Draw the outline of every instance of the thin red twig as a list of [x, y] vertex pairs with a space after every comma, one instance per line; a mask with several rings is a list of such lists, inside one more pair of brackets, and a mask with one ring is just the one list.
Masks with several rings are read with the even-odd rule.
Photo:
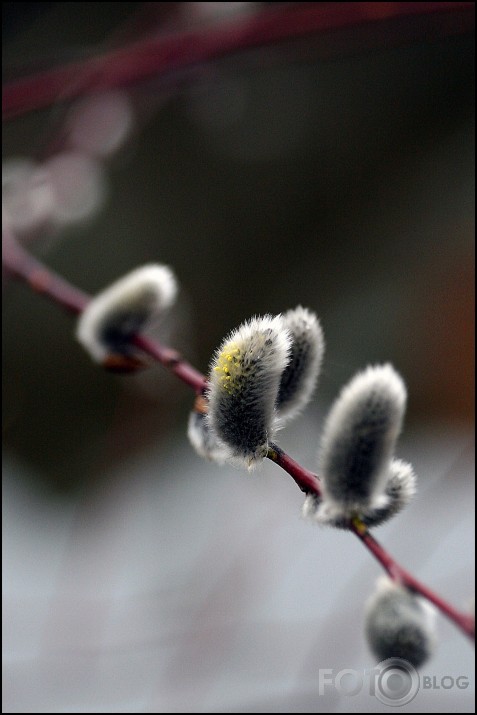
[[[3, 228], [3, 266], [12, 275], [72, 313], [81, 314], [91, 298], [87, 295], [53, 272], [19, 245], [8, 228]], [[459, 611], [416, 579], [398, 564], [394, 559], [374, 538], [363, 523], [356, 518], [350, 529], [373, 555], [392, 579], [408, 588], [434, 604], [437, 609], [469, 637], [474, 639], [475, 629], [475, 619], [471, 615]], [[198, 394], [202, 394], [206, 386], [206, 378], [182, 358], [179, 353], [144, 336], [138, 335], [133, 338], [134, 344], [173, 373]], [[272, 445], [267, 456], [294, 478], [302, 492], [320, 495], [320, 482], [318, 476], [303, 467], [278, 447]]]
[[24, 281], [36, 292], [43, 294], [73, 314], [80, 314], [84, 309], [90, 300], [89, 296], [66, 281], [47, 267], [28, 252], [18, 243], [7, 226], [2, 227], [2, 262], [5, 269], [13, 276]]
[[202, 394], [207, 386], [207, 382], [205, 376], [188, 363], [178, 352], [157, 342], [145, 336], [139, 335], [135, 335], [132, 340], [134, 344], [163, 365], [198, 394]]
[[[371, 534], [365, 524], [356, 518], [349, 528], [362, 542], [378, 561], [393, 580], [400, 583], [425, 598], [432, 603], [464, 632], [473, 639], [475, 632], [475, 620], [473, 616], [460, 612], [420, 582], [396, 562], [392, 556], [381, 546]], [[302, 491], [306, 493], [313, 493], [320, 497], [321, 491], [319, 477], [304, 468], [279, 448], [274, 445], [269, 452], [269, 458], [281, 467], [292, 476]]]

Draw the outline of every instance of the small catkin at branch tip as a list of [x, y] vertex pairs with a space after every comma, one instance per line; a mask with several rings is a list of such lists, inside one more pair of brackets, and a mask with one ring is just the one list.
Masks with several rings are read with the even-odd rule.
[[140, 267], [124, 276], [93, 298], [82, 313], [77, 324], [76, 337], [95, 362], [107, 365], [116, 356], [130, 358], [134, 358], [137, 350], [131, 343], [131, 338], [155, 319], [161, 316], [174, 302], [177, 292], [177, 282], [171, 269], [167, 266], [151, 264]]
[[398, 658], [407, 661], [417, 669], [424, 664], [434, 652], [436, 641], [435, 625], [436, 611], [432, 605], [385, 577], [381, 577], [378, 581], [376, 591], [366, 604], [365, 633], [371, 650], [379, 661], [391, 658]]
[[218, 440], [227, 450], [229, 461], [251, 469], [265, 458], [274, 432], [275, 404], [281, 377], [289, 359], [291, 340], [281, 316], [267, 316], [254, 318], [243, 324], [226, 338], [214, 356], [211, 367], [208, 395], [208, 425]]

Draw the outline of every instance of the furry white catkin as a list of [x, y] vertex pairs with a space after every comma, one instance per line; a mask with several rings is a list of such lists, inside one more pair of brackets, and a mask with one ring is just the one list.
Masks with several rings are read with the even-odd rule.
[[209, 376], [208, 405], [208, 424], [219, 441], [227, 450], [227, 460], [251, 469], [266, 456], [274, 431], [275, 405], [281, 377], [289, 359], [291, 340], [280, 316], [267, 316], [254, 318], [243, 324], [226, 338], [214, 356]]
[[282, 374], [276, 404], [278, 419], [282, 425], [294, 418], [308, 404], [316, 385], [323, 358], [325, 346], [323, 332], [317, 316], [311, 311], [299, 305], [297, 308], [287, 311], [283, 316], [284, 325], [288, 330], [291, 338], [290, 359]]
[[310, 499], [305, 506], [305, 513], [314, 512], [318, 521], [344, 527], [354, 515], [378, 523], [397, 511], [408, 502], [414, 491], [414, 476], [410, 466], [392, 459], [395, 446], [401, 428], [406, 402], [406, 389], [401, 378], [390, 364], [379, 366], [371, 366], [354, 377], [343, 389], [331, 409], [324, 426], [319, 457], [319, 473], [322, 480], [322, 500], [314, 499], [315, 509], [311, 508]]
[[227, 461], [229, 454], [227, 446], [220, 442], [210, 426], [207, 414], [192, 409], [189, 415], [187, 434], [190, 442], [198, 454], [203, 457], [218, 464], [222, 464]]
[[435, 630], [435, 609], [428, 603], [386, 577], [381, 577], [378, 582], [378, 589], [369, 600], [366, 608], [365, 627], [366, 636], [371, 650], [376, 658], [380, 661], [390, 658], [400, 658], [407, 661], [416, 668], [422, 666], [433, 653], [436, 639]]
[[[393, 459], [389, 466], [387, 479], [384, 490], [375, 500], [374, 506], [362, 507], [358, 516], [367, 527], [375, 527], [383, 524], [409, 504], [416, 492], [416, 476], [411, 465], [403, 460]], [[348, 508], [341, 509], [334, 503], [330, 503], [310, 493], [306, 498], [303, 507], [303, 516], [314, 520], [319, 523], [326, 524], [339, 528], [348, 529], [350, 522], [350, 514]]]
[[129, 356], [135, 352], [130, 342], [131, 337], [160, 315], [173, 304], [177, 291], [176, 279], [171, 269], [163, 265], [150, 264], [140, 267], [124, 276], [95, 296], [90, 302], [79, 318], [77, 326], [76, 337], [95, 362], [103, 363], [111, 352]]

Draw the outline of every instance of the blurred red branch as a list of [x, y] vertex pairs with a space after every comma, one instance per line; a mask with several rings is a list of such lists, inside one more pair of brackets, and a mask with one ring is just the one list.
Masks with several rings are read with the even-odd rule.
[[[8, 228], [4, 226], [2, 233], [2, 260], [3, 266], [12, 276], [25, 282], [35, 291], [44, 295], [63, 307], [69, 312], [77, 315], [81, 314], [90, 300], [90, 296], [69, 283], [52, 271], [21, 247]], [[205, 377], [189, 364], [174, 350], [151, 340], [145, 336], [136, 335], [132, 342], [144, 352], [163, 365], [200, 394], [204, 391], [206, 384]]]
[[[12, 276], [24, 282], [31, 288], [47, 297], [73, 314], [81, 314], [91, 298], [53, 272], [19, 245], [9, 229], [5, 226], [3, 230], [2, 259], [4, 269]], [[475, 620], [473, 616], [459, 611], [416, 579], [398, 564], [390, 554], [378, 543], [359, 519], [355, 519], [349, 529], [357, 536], [378, 561], [391, 578], [431, 602], [444, 615], [472, 639], [475, 633]], [[182, 358], [178, 352], [144, 336], [138, 335], [131, 340], [135, 345], [176, 375], [180, 379], [199, 394], [203, 394], [207, 384], [206, 378]], [[289, 474], [295, 481], [303, 492], [320, 496], [320, 482], [318, 477], [295, 461], [276, 445], [271, 445], [267, 456]]]
[[[355, 26], [379, 25], [383, 43], [388, 45], [390, 40], [383, 28], [384, 22], [420, 17], [437, 20], [417, 30], [425, 36], [441, 35], [472, 31], [474, 25], [475, 3], [471, 2], [308, 2], [284, 4], [266, 8], [251, 14], [236, 15], [203, 27], [153, 35], [115, 50], [81, 61], [60, 66], [6, 83], [3, 89], [2, 119], [10, 119], [35, 110], [43, 109], [59, 101], [71, 100], [87, 93], [131, 85], [146, 79], [158, 77], [251, 48], [259, 48], [312, 35], [331, 35], [338, 30]], [[416, 40], [416, 31], [412, 26], [405, 31], [399, 26], [397, 37], [392, 35], [392, 42]], [[437, 21], [445, 14], [445, 21]]]

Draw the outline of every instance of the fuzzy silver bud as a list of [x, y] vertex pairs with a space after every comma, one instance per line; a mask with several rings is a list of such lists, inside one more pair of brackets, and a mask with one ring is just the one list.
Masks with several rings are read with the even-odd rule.
[[[362, 507], [359, 516], [360, 520], [368, 527], [375, 527], [383, 524], [409, 504], [416, 492], [416, 476], [411, 465], [399, 459], [393, 459], [390, 464], [387, 479], [383, 493], [375, 497], [372, 504], [366, 507]], [[322, 499], [314, 495], [307, 495], [302, 512], [304, 517], [312, 519], [319, 523], [328, 525], [343, 529], [350, 529], [350, 515], [347, 507], [343, 510], [340, 506]]]
[[281, 376], [288, 362], [291, 339], [281, 317], [266, 316], [254, 318], [243, 324], [226, 338], [214, 356], [210, 372], [208, 396], [208, 421], [213, 432], [228, 451], [228, 461], [250, 468], [254, 467], [266, 456], [274, 431], [275, 407]]
[[388, 476], [383, 495], [375, 500], [375, 505], [370, 507], [362, 514], [362, 519], [365, 524], [370, 527], [375, 527], [387, 521], [409, 504], [416, 492], [416, 476], [412, 466], [408, 463], [398, 459], [392, 459], [390, 466]]
[[217, 438], [210, 426], [207, 415], [205, 413], [192, 410], [189, 416], [187, 433], [190, 442], [198, 454], [204, 458], [222, 465], [227, 461], [228, 453], [227, 449]]
[[400, 432], [406, 403], [406, 391], [403, 381], [390, 364], [370, 367], [355, 376], [343, 389], [331, 409], [324, 426], [319, 461], [319, 472], [322, 479], [323, 493], [323, 503], [330, 516], [349, 518], [386, 505], [386, 500], [383, 496], [389, 475], [389, 469], [397, 438]]
[[322, 328], [316, 315], [308, 309], [298, 306], [297, 308], [287, 311], [283, 316], [284, 324], [291, 336], [291, 342], [290, 359], [281, 377], [276, 406], [278, 419], [282, 425], [295, 417], [307, 404], [315, 388], [323, 358], [325, 344]]
[[118, 354], [128, 356], [134, 355], [135, 351], [130, 342], [131, 337], [160, 315], [174, 302], [177, 291], [176, 280], [172, 271], [167, 266], [150, 264], [136, 269], [121, 278], [94, 297], [87, 306], [78, 320], [76, 337], [95, 362], [104, 363], [111, 354]]
[[368, 643], [375, 657], [380, 661], [390, 658], [399, 658], [407, 661], [417, 669], [426, 662], [433, 653], [436, 641], [435, 628], [435, 610], [428, 602], [384, 577], [379, 580], [377, 590], [366, 604], [365, 631]]

